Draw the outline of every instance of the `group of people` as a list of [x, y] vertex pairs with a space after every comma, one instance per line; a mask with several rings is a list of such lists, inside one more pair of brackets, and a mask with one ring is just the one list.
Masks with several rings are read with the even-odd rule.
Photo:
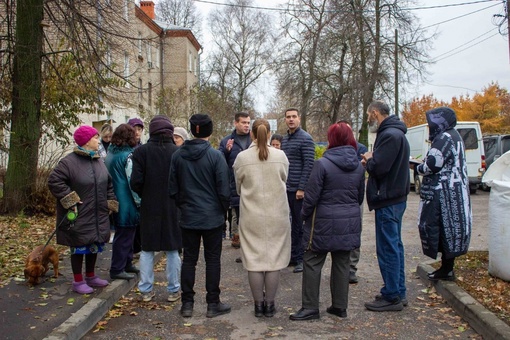
[[[195, 114], [189, 120], [192, 140], [184, 128], [174, 128], [167, 116], [155, 116], [150, 122], [148, 143], [140, 145], [132, 124], [121, 124], [113, 131], [109, 147], [105, 135], [100, 142], [98, 130], [82, 125], [73, 135], [78, 146], [56, 166], [49, 178], [49, 188], [57, 199], [57, 242], [71, 247], [71, 262], [74, 275], [73, 290], [79, 293], [88, 293], [109, 283], [94, 274], [95, 259], [110, 235], [109, 213], [113, 212], [114, 232], [111, 279], [130, 279], [133, 272], [140, 271], [139, 289], [145, 302], [154, 298], [154, 255], [156, 251], [165, 251], [167, 259], [166, 269], [168, 301], [182, 300], [180, 312], [183, 317], [192, 317], [194, 308], [196, 268], [202, 243], [204, 251], [207, 318], [231, 312], [231, 306], [220, 301], [221, 258], [222, 242], [228, 209], [233, 209], [233, 246], [241, 246], [240, 260], [247, 271], [256, 317], [272, 317], [276, 311], [276, 298], [282, 269], [292, 265], [294, 274], [302, 272], [302, 306], [290, 319], [296, 321], [318, 319], [321, 271], [329, 252], [332, 260], [330, 285], [332, 301], [326, 312], [342, 318], [347, 316], [349, 283], [357, 283], [356, 266], [359, 256], [365, 183], [368, 208], [375, 211], [376, 251], [383, 283], [379, 294], [364, 306], [371, 311], [400, 311], [407, 305], [404, 249], [401, 234], [403, 216], [409, 191], [409, 146], [405, 137], [406, 127], [383, 101], [374, 101], [368, 108], [368, 127], [377, 134], [372, 152], [356, 141], [350, 124], [344, 120], [333, 124], [327, 130], [328, 146], [322, 158], [315, 160], [315, 145], [311, 136], [301, 128], [299, 110], [291, 108], [285, 111], [286, 135], [272, 135], [268, 121], [260, 118], [251, 123], [249, 114], [242, 112], [235, 115], [233, 132], [222, 139], [218, 151], [208, 142], [213, 130], [213, 122], [208, 114]], [[425, 254], [434, 258], [442, 252], [442, 267], [428, 276], [432, 280], [454, 280], [454, 258], [467, 252], [471, 226], [471, 210], [467, 175], [462, 140], [454, 128], [457, 119], [452, 109], [442, 107], [426, 113], [430, 129], [431, 149], [424, 162], [415, 169], [424, 176], [420, 208], [419, 229]], [[140, 270], [132, 263], [137, 226], [141, 236]], [[66, 221], [67, 210], [74, 210], [80, 216], [74, 221]], [[101, 147], [107, 151], [103, 163], [101, 159]], [[85, 254], [85, 279], [81, 272]]]

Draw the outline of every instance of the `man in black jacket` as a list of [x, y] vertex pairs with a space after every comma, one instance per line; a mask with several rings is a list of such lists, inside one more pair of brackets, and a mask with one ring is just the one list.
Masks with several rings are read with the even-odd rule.
[[250, 129], [250, 117], [248, 113], [244, 112], [237, 112], [235, 116], [234, 124], [235, 128], [233, 132], [222, 139], [220, 143], [219, 149], [223, 154], [227, 162], [229, 168], [230, 184], [231, 195], [230, 206], [234, 210], [235, 216], [233, 216], [231, 230], [233, 238], [231, 244], [233, 248], [239, 248], [240, 246], [238, 227], [239, 215], [239, 205], [240, 199], [237, 193], [234, 175], [232, 167], [238, 154], [248, 148], [251, 144]]
[[289, 172], [287, 182], [287, 196], [291, 214], [291, 265], [295, 265], [294, 273], [298, 273], [303, 271], [303, 242], [302, 237], [303, 233], [301, 211], [303, 203], [304, 191], [314, 163], [315, 153], [315, 146], [312, 137], [305, 131], [300, 128], [300, 118], [299, 111], [294, 108], [288, 108], [285, 113], [285, 121], [288, 127], [287, 134], [283, 137], [282, 149], [285, 153], [289, 162]]
[[206, 285], [207, 317], [213, 317], [231, 312], [231, 307], [227, 304], [220, 302], [220, 289], [222, 238], [222, 233], [230, 197], [228, 166], [222, 154], [211, 146], [208, 140], [213, 130], [213, 122], [207, 114], [195, 114], [190, 119], [191, 132], [196, 138], [192, 140], [188, 140], [173, 154], [170, 168], [169, 183], [169, 193], [176, 201], [178, 206], [181, 210], [181, 218], [180, 223], [182, 232], [183, 252], [183, 260], [181, 274], [182, 299], [181, 316], [190, 318], [193, 314], [195, 273], [202, 239], [206, 266]]
[[407, 196], [409, 192], [409, 160], [410, 152], [409, 145], [405, 136], [407, 129], [404, 123], [395, 115], [389, 115], [389, 106], [381, 101], [373, 101], [368, 108], [368, 118], [369, 130], [377, 133], [373, 152], [366, 152], [363, 156], [362, 164], [364, 164], [369, 175], [366, 194], [369, 210], [375, 210], [376, 240], [376, 250], [379, 265], [384, 284], [373, 302], [365, 303], [365, 307], [372, 311], [400, 311], [407, 305], [405, 279], [404, 260], [404, 248], [401, 235], [402, 219], [406, 206]]

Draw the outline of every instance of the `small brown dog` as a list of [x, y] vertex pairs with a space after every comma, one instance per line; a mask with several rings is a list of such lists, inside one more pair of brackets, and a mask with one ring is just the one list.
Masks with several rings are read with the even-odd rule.
[[54, 247], [50, 246], [37, 246], [30, 254], [27, 258], [25, 262], [25, 267], [24, 274], [26, 279], [28, 279], [28, 284], [33, 286], [39, 284], [39, 279], [46, 274], [49, 268], [49, 263], [51, 262], [53, 266], [54, 274], [54, 278], [58, 277], [59, 256], [57, 252]]

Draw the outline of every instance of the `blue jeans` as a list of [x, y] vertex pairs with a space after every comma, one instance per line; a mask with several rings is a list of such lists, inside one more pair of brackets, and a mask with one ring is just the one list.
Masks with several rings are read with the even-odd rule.
[[[140, 267], [140, 279], [138, 286], [140, 292], [145, 293], [152, 291], [154, 282], [154, 261], [155, 251], [145, 251], [141, 250], [140, 259], [139, 263]], [[177, 250], [165, 251], [167, 259], [166, 266], [167, 290], [170, 293], [174, 293], [179, 292], [180, 288], [181, 259]]]
[[303, 225], [301, 214], [302, 207], [303, 203], [303, 199], [297, 200], [296, 197], [296, 192], [287, 192], [287, 197], [291, 215], [291, 262], [302, 263], [304, 250], [303, 243]]
[[385, 300], [392, 301], [399, 297], [406, 298], [404, 248], [401, 235], [402, 219], [406, 206], [406, 202], [396, 204], [375, 210], [376, 238], [376, 248], [379, 266], [384, 283], [380, 293]]

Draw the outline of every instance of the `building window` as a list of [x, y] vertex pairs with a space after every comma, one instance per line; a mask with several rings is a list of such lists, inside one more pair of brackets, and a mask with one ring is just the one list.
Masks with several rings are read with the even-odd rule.
[[124, 54], [124, 78], [126, 81], [126, 87], [129, 87], [129, 56], [128, 52], [125, 51]]
[[156, 52], [155, 66], [159, 68], [160, 66], [161, 50], [160, 52], [161, 46], [162, 45], [158, 43], [157, 45]]
[[153, 68], [152, 57], [152, 50], [150, 41], [147, 41], [146, 45], [147, 55], [147, 59], [148, 67], [149, 69]]
[[107, 78], [111, 78], [112, 59], [111, 50], [111, 45], [109, 44], [107, 45], [106, 54], [106, 63], [107, 69], [106, 76]]
[[123, 7], [123, 11], [124, 19], [127, 21], [129, 21], [129, 0], [124, 0]]
[[193, 72], [193, 59], [191, 51], [189, 51], [189, 62], [188, 60], [189, 66], [189, 72]]
[[141, 57], [142, 57], [142, 36], [141, 32], [138, 32], [138, 56]]
[[194, 71], [194, 75], [197, 76], [197, 58], [195, 55], [194, 60], [194, 68], [193, 66]]
[[152, 83], [148, 83], [148, 106], [151, 107], [152, 105]]
[[138, 80], [138, 99], [139, 103], [141, 103], [143, 99], [143, 91], [142, 87], [143, 85], [142, 80], [140, 77]]

